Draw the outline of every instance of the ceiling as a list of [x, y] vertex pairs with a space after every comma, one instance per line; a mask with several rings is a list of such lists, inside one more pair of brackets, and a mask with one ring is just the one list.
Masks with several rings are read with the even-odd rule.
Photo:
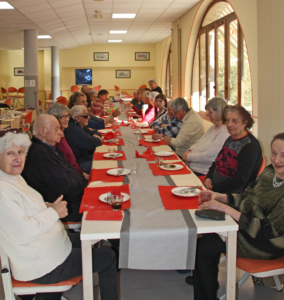
[[[197, 3], [202, 0], [105, 0], [101, 1], [87, 0], [5, 0], [15, 8], [11, 10], [0, 10], [0, 50], [22, 49], [24, 45], [24, 29], [37, 29], [39, 35], [49, 34], [53, 39], [38, 40], [38, 47], [43, 48], [53, 46], [59, 46], [60, 49], [66, 49], [93, 44], [101, 44], [108, 43], [109, 39], [122, 40], [122, 43], [131, 44], [145, 44], [158, 42], [171, 35], [172, 22], [176, 20]], [[136, 13], [135, 19], [111, 19], [113, 13]], [[109, 30], [127, 30], [127, 34], [110, 34]], [[95, 18], [96, 11], [101, 12], [102, 18], [100, 19]]]

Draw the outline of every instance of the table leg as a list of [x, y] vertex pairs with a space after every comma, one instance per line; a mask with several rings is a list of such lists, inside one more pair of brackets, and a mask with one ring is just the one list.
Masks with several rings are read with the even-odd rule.
[[232, 300], [236, 299], [236, 265], [237, 245], [237, 232], [233, 231], [234, 232], [228, 232], [228, 235], [226, 239], [227, 241], [226, 245], [227, 247], [227, 258], [226, 262], [227, 266], [226, 295], [226, 299], [228, 300]]
[[92, 261], [92, 245], [91, 240], [82, 240], [81, 242], [82, 254], [82, 258], [83, 278], [83, 299], [85, 300], [89, 300], [93, 299], [93, 282]]

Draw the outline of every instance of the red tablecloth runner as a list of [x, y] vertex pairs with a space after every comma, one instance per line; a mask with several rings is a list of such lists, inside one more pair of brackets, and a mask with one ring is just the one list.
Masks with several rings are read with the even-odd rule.
[[[179, 160], [179, 159], [175, 153], [173, 151], [173, 155], [171, 156], [167, 156], [163, 157], [165, 161], [166, 160]], [[158, 157], [154, 155], [151, 155], [145, 159], [148, 161], [155, 161], [155, 157]]]
[[126, 160], [126, 157], [124, 151], [116, 151], [116, 153], [120, 153], [124, 155], [122, 157], [114, 158], [116, 159], [111, 158], [107, 158], [103, 157], [103, 154], [109, 153], [107, 152], [95, 152], [94, 155], [94, 160]]
[[123, 211], [102, 211], [104, 212], [98, 211], [90, 211], [87, 213], [86, 220], [94, 220], [111, 221], [121, 221], [123, 217], [122, 212]]
[[187, 169], [185, 165], [181, 162], [176, 162], [175, 164], [183, 165], [184, 167], [183, 169], [174, 171], [169, 171], [160, 169], [160, 167], [157, 167], [156, 164], [152, 163], [149, 163], [149, 167], [151, 168], [153, 175], [158, 176], [176, 175], [190, 174], [191, 172], [191, 171]]
[[[110, 192], [118, 188], [120, 191], [129, 195], [130, 195], [129, 186], [129, 185], [118, 186], [100, 187], [89, 187], [85, 188], [83, 197], [81, 203], [80, 209], [80, 213], [82, 213], [85, 211], [112, 211], [112, 210], [111, 206], [106, 203], [99, 200], [99, 196], [105, 193]], [[131, 205], [131, 200], [127, 201], [122, 203], [122, 210], [124, 210], [130, 207]]]
[[124, 177], [123, 175], [119, 176], [113, 176], [106, 173], [108, 169], [109, 170], [114, 168], [108, 168], [106, 169], [92, 169], [89, 175], [89, 182], [95, 181], [99, 181], [116, 182], [122, 182], [124, 181]]
[[176, 186], [158, 186], [160, 195], [164, 206], [166, 210], [172, 210], [193, 209], [197, 209], [198, 207], [198, 196], [192, 197], [183, 197], [174, 195], [171, 191]]
[[158, 142], [147, 142], [143, 139], [141, 139], [140, 141], [139, 139], [139, 144], [146, 147], [156, 146], [167, 145], [163, 140], [162, 140]]
[[120, 138], [118, 143], [111, 143], [105, 142], [103, 139], [102, 145], [114, 146], [121, 145], [121, 146], [125, 145], [124, 142], [122, 138]]

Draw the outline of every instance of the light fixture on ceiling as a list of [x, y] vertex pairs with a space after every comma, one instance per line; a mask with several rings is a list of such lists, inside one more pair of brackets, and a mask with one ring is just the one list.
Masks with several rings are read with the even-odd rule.
[[112, 30], [108, 33], [113, 34], [124, 34], [128, 32], [126, 30], [122, 30], [112, 31]]
[[108, 40], [109, 43], [118, 43], [122, 42], [122, 40]]
[[14, 7], [7, 2], [5, 1], [1, 1], [0, 4], [0, 9], [14, 9]]
[[38, 35], [38, 39], [50, 39], [53, 38], [49, 35]]
[[101, 11], [95, 10], [94, 18], [95, 17], [97, 19], [102, 19], [102, 15]]
[[136, 14], [112, 14], [112, 18], [135, 18]]

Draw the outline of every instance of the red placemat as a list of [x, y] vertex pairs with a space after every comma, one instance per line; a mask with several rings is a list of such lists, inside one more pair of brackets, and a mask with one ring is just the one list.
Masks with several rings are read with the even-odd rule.
[[122, 212], [123, 211], [102, 211], [104, 212], [96, 211], [90, 211], [87, 213], [86, 220], [92, 220], [109, 221], [121, 221], [123, 217]]
[[181, 162], [176, 162], [175, 164], [183, 165], [184, 167], [183, 169], [174, 171], [169, 171], [160, 169], [160, 167], [157, 167], [156, 164], [152, 163], [149, 163], [149, 167], [151, 168], [153, 175], [158, 176], [176, 175], [190, 174], [191, 172], [192, 171], [188, 170], [186, 166]]
[[[127, 194], [130, 195], [129, 186], [129, 185], [118, 186], [102, 187], [89, 187], [85, 188], [83, 197], [82, 198], [80, 209], [80, 213], [82, 213], [85, 211], [112, 211], [112, 210], [111, 206], [106, 203], [99, 200], [99, 196], [105, 193], [110, 192], [116, 189], [119, 189], [121, 193], [122, 192]], [[131, 205], [131, 200], [127, 201], [122, 203], [122, 210], [124, 210], [130, 207]]]
[[198, 196], [192, 197], [183, 197], [175, 195], [170, 191], [174, 188], [176, 188], [173, 186], [158, 186], [160, 195], [165, 209], [168, 210], [172, 210], [193, 209], [197, 209], [199, 205], [198, 202]]
[[89, 175], [89, 182], [95, 181], [99, 181], [116, 182], [122, 182], [124, 181], [124, 177], [123, 175], [119, 176], [114, 176], [107, 174], [107, 170], [114, 169], [112, 168], [108, 168], [106, 169], [92, 169]]
[[[173, 155], [171, 156], [166, 156], [165, 155], [164, 160], [179, 160], [179, 159], [175, 153], [173, 151]], [[145, 159], [148, 161], [155, 161], [155, 157], [158, 157], [154, 155], [151, 155]]]
[[103, 140], [102, 145], [114, 146], [121, 145], [121, 146], [125, 145], [123, 140], [124, 139], [120, 138], [118, 143], [109, 143]]
[[129, 126], [131, 124], [129, 123], [125, 124], [123, 120], [120, 124], [120, 126]]
[[126, 157], [124, 151], [116, 151], [116, 153], [120, 153], [124, 155], [122, 157], [114, 158], [116, 159], [110, 158], [106, 158], [102, 156], [105, 154], [109, 152], [95, 152], [94, 155], [94, 160], [126, 160]]
[[158, 142], [147, 142], [143, 139], [141, 139], [140, 141], [139, 139], [139, 144], [146, 147], [156, 146], [167, 145], [163, 140], [162, 140]]

